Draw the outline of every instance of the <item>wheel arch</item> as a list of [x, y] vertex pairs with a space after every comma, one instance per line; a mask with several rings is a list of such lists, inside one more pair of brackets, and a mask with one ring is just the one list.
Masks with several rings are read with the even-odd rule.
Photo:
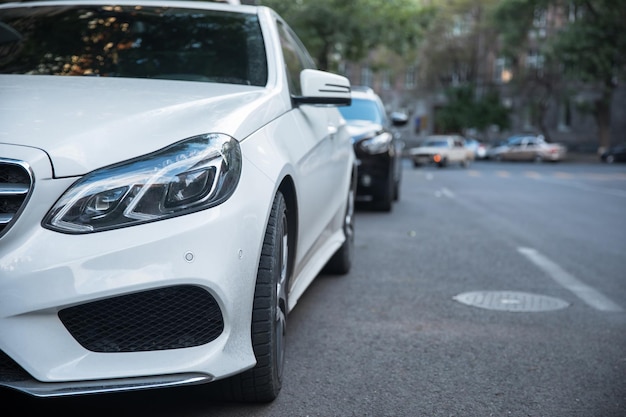
[[299, 231], [299, 215], [296, 190], [294, 182], [291, 176], [286, 176], [282, 181], [277, 190], [282, 193], [286, 203], [287, 208], [288, 238], [288, 244], [291, 249], [289, 253], [288, 277], [292, 279], [295, 266], [295, 262], [297, 250], [297, 246]]

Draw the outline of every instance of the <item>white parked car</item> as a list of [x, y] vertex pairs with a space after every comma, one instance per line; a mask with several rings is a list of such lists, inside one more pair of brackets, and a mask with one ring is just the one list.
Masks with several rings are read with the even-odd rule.
[[54, 396], [160, 387], [216, 381], [240, 401], [272, 401], [281, 389], [287, 315], [319, 272], [347, 274], [352, 262], [356, 162], [351, 139], [337, 106], [351, 104], [350, 82], [344, 77], [319, 71], [289, 26], [269, 8], [218, 3], [84, 0], [0, 4], [0, 278], [0, 385], [38, 396]]
[[452, 163], [458, 163], [467, 168], [475, 158], [474, 151], [465, 146], [465, 142], [463, 137], [458, 135], [431, 135], [426, 138], [422, 144], [409, 150], [409, 154], [415, 168], [427, 164], [434, 164], [440, 167], [444, 167]]

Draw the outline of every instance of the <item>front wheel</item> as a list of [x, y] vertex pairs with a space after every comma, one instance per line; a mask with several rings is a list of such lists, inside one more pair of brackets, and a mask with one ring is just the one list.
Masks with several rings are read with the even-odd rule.
[[227, 396], [236, 401], [249, 402], [271, 402], [278, 396], [281, 388], [285, 354], [285, 342], [287, 315], [287, 301], [289, 274], [289, 240], [286, 202], [282, 193], [278, 192], [274, 200], [266, 230], [258, 270], [253, 305], [251, 333], [253, 348], [257, 362], [255, 367], [229, 379], [229, 383]]

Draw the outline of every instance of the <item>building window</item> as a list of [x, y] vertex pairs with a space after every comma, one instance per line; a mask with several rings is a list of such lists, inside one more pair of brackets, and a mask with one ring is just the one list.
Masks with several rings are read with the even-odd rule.
[[416, 68], [413, 66], [411, 66], [407, 68], [405, 76], [405, 88], [410, 89], [411, 89], [415, 88], [416, 84]]
[[558, 130], [562, 132], [567, 132], [570, 130], [572, 117], [571, 104], [569, 99], [565, 99], [560, 103], [558, 117], [559, 117], [558, 124]]
[[391, 75], [391, 71], [389, 70], [385, 70], [382, 75], [382, 87], [384, 90], [388, 90], [392, 88]]
[[544, 63], [544, 56], [540, 54], [537, 50], [530, 50], [526, 58], [526, 68], [537, 70], [536, 71], [539, 76], [543, 75]]
[[500, 84], [505, 84], [509, 82], [512, 78], [512, 72], [510, 68], [506, 59], [504, 58], [498, 58], [494, 60], [493, 82]]
[[361, 70], [361, 85], [367, 86], [371, 87], [372, 85], [373, 78], [371, 69], [368, 67], [363, 67]]

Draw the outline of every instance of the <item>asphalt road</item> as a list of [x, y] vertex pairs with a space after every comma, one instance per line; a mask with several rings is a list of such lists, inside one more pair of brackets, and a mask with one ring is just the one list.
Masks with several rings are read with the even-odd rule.
[[67, 399], [39, 400], [3, 393], [3, 404], [10, 400], [18, 405], [13, 415], [198, 416], [373, 416], [466, 416], [609, 417], [626, 415], [626, 165], [604, 165], [593, 163], [530, 164], [480, 161], [468, 169], [452, 166], [442, 169], [431, 167], [415, 169], [406, 163], [400, 199], [390, 214], [360, 209], [357, 214], [356, 261], [352, 272], [345, 276], [319, 276], [290, 315], [284, 389], [277, 400], [264, 406], [221, 403], [207, 386]]

